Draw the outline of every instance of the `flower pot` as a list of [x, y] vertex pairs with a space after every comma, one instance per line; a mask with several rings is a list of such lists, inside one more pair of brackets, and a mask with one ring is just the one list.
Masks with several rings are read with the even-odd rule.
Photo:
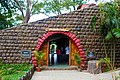
[[40, 67], [36, 67], [36, 71], [39, 72], [41, 72], [41, 68]]
[[77, 70], [80, 72], [83, 70], [79, 67], [77, 67]]

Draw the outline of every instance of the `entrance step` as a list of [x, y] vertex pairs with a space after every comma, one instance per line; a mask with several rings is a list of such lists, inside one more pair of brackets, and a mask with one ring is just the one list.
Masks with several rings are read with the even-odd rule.
[[58, 67], [60, 68], [56, 67], [43, 67], [45, 71], [46, 70], [76, 70], [78, 68], [75, 66], [69, 66], [64, 68], [62, 67], [63, 68]]

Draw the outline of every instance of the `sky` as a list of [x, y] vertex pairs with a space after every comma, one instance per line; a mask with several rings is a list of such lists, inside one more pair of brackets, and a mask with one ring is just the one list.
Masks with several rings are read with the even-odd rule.
[[[29, 22], [33, 22], [39, 20], [47, 18], [51, 16], [56, 16], [56, 14], [51, 13], [50, 16], [47, 16], [41, 13], [40, 14], [36, 14], [32, 16], [31, 17], [29, 21]], [[98, 0], [97, 4], [99, 4], [101, 2], [109, 2], [114, 0]], [[97, 3], [93, 0], [87, 0], [87, 4], [93, 3]], [[63, 13], [67, 13], [69, 11], [63, 11]]]

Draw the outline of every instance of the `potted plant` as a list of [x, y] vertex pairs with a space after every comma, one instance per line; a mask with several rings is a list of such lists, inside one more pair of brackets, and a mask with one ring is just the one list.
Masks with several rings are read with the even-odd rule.
[[77, 53], [73, 54], [74, 58], [75, 63], [76, 61], [77, 66], [77, 70], [80, 71], [82, 70], [82, 67], [80, 66], [81, 60], [80, 55], [78, 53], [77, 51]]
[[40, 72], [42, 68], [42, 61], [45, 53], [42, 51], [34, 51], [35, 55], [37, 61], [38, 67], [36, 67], [37, 71]]

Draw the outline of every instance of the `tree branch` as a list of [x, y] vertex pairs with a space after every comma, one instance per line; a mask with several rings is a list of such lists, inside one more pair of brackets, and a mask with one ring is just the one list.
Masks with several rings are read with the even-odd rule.
[[21, 11], [23, 19], [24, 19], [25, 16], [24, 15], [23, 10], [20, 4], [19, 4], [18, 0], [14, 0], [18, 6], [18, 9]]
[[28, 22], [30, 18], [31, 10], [30, 12], [31, 8], [30, 10], [31, 4], [30, 0], [27, 0], [27, 9], [25, 19], [24, 18], [24, 23], [28, 23]]
[[32, 5], [31, 10], [32, 12], [33, 8], [38, 1], [39, 0], [36, 0], [34, 4]]

